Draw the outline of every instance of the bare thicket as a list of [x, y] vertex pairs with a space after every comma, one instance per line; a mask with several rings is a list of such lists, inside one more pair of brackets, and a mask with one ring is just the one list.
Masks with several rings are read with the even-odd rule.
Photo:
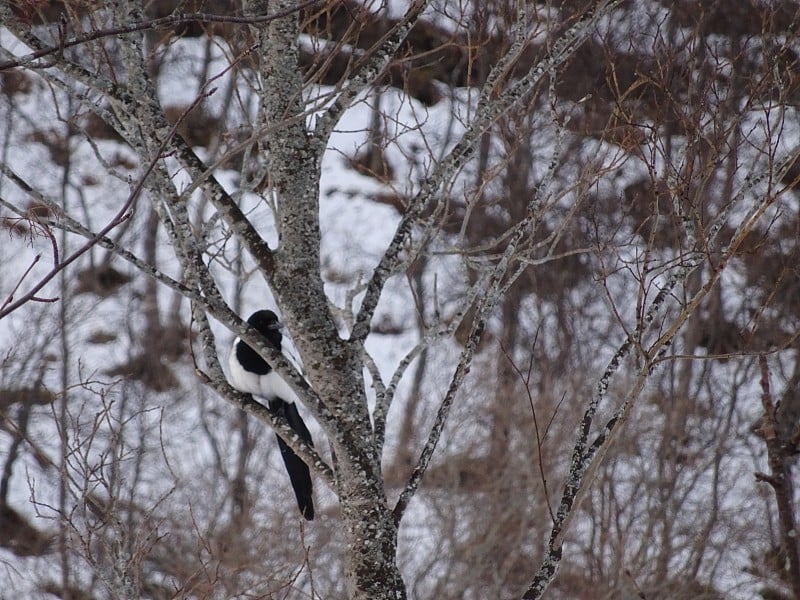
[[[511, 2], [415, 0], [402, 5], [358, 1], [68, 1], [0, 2], [0, 340], [0, 537], [3, 586], [32, 597], [91, 598], [253, 597], [328, 598], [800, 598], [795, 472], [800, 426], [800, 298], [797, 136], [800, 60], [798, 8], [791, 2], [689, 1]], [[256, 348], [297, 389], [317, 442], [310, 448], [256, 399], [230, 389], [221, 366], [235, 334]], [[312, 468], [320, 515], [308, 525], [298, 516], [273, 446], [275, 428]], [[240, 319], [265, 306], [279, 309], [306, 371], [297, 372]]]

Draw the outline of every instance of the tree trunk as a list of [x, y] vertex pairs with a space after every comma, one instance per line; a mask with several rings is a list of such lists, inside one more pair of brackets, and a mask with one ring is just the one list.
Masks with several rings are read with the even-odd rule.
[[[337, 459], [336, 479], [347, 546], [347, 585], [352, 599], [405, 598], [405, 586], [396, 564], [397, 529], [387, 502], [378, 454], [375, 444], [361, 376], [362, 364], [358, 345], [341, 338], [328, 307], [320, 269], [319, 187], [320, 163], [326, 143], [307, 132], [302, 73], [299, 64], [298, 36], [300, 32], [298, 17], [296, 13], [288, 17], [272, 21], [265, 27], [254, 27], [261, 49], [261, 118], [269, 129], [269, 186], [276, 199], [279, 246], [270, 283], [304, 361], [312, 388], [317, 392], [330, 416], [315, 414], [329, 437]], [[254, 0], [248, 6], [250, 14], [266, 14], [267, 2]], [[285, 1], [271, 7], [272, 12], [290, 8], [294, 3]]]

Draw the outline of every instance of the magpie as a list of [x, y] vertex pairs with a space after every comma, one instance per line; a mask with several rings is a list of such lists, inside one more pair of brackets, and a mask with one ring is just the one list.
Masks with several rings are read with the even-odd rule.
[[[297, 397], [292, 389], [252, 347], [237, 337], [234, 341], [229, 357], [230, 383], [235, 389], [266, 399], [271, 414], [283, 416], [297, 435], [313, 447], [313, 443], [310, 433], [300, 415], [294, 402]], [[312, 494], [312, 483], [308, 466], [286, 443], [277, 433], [276, 435], [280, 451], [294, 491], [299, 509], [304, 518], [310, 521], [314, 519], [314, 510]], [[281, 331], [282, 326], [273, 310], [259, 310], [252, 314], [246, 321], [261, 333], [275, 350], [281, 351], [282, 337]]]

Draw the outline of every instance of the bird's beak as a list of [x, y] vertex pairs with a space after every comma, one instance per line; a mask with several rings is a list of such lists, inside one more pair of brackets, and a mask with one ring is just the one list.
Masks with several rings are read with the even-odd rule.
[[279, 330], [279, 331], [284, 329], [284, 324], [280, 322], [276, 322], [270, 326], [270, 329]]

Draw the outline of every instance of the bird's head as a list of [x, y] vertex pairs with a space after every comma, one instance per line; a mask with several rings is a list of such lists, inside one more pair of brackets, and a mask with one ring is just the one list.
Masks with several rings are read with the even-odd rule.
[[260, 310], [253, 313], [247, 320], [248, 324], [256, 329], [269, 340], [278, 343], [276, 345], [279, 349], [282, 336], [280, 332], [283, 326], [279, 321], [277, 316], [272, 310]]

